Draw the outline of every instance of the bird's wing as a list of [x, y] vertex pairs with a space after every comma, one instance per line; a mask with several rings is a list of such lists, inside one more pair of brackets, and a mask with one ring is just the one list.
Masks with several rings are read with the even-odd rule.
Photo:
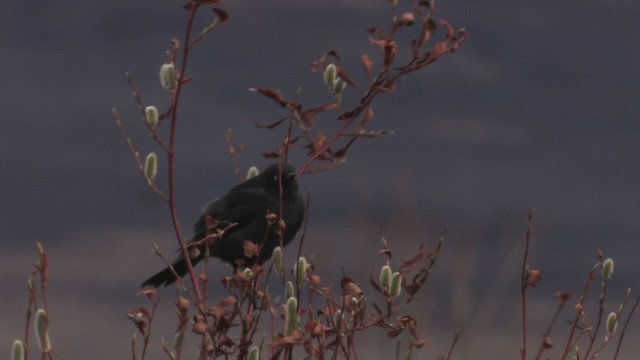
[[235, 189], [229, 192], [222, 197], [211, 202], [204, 208], [201, 216], [194, 226], [194, 237], [192, 241], [196, 241], [205, 237], [207, 232], [206, 225], [206, 220], [207, 216], [219, 221], [236, 224], [225, 232], [228, 234], [235, 231], [259, 219], [263, 219], [270, 211], [276, 211], [277, 199], [272, 195], [260, 188], [246, 188], [244, 189]]
[[230, 192], [224, 198], [224, 203], [219, 212], [209, 215], [215, 217], [215, 214], [219, 216], [218, 220], [228, 221], [233, 223], [237, 223], [239, 227], [252, 222], [267, 215], [269, 212], [276, 211], [277, 199], [272, 195], [260, 188], [249, 188]]

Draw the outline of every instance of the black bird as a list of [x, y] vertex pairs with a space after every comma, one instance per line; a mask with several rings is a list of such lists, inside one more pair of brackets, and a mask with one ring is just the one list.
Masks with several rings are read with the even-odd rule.
[[[285, 226], [282, 236], [283, 245], [290, 243], [302, 224], [305, 211], [303, 201], [299, 194], [295, 170], [291, 165], [283, 164], [280, 169], [279, 164], [273, 164], [258, 175], [247, 180], [234, 187], [221, 197], [210, 202], [205, 206], [199, 219], [194, 225], [194, 234], [188, 245], [190, 249], [191, 259], [193, 266], [205, 258], [205, 246], [208, 246], [209, 256], [217, 257], [233, 265], [234, 270], [241, 266], [249, 267], [255, 264], [261, 264], [270, 258], [275, 247], [280, 244], [280, 227], [277, 220], [281, 215], [280, 183], [282, 187], [282, 216]], [[143, 283], [142, 287], [156, 287], [173, 283], [177, 280], [169, 267], [152, 276]], [[181, 277], [188, 273], [184, 258], [180, 255], [172, 264], [173, 269]], [[247, 247], [247, 240], [259, 247], [260, 251], [250, 252], [251, 246]], [[218, 229], [224, 229], [221, 237], [214, 235]]]

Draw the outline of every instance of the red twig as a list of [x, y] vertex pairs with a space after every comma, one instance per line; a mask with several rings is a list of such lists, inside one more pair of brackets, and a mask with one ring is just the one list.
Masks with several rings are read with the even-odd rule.
[[543, 339], [541, 343], [535, 358], [537, 360], [541, 358], [543, 352], [547, 347], [553, 345], [549, 342], [550, 340], [550, 335], [560, 314], [570, 297], [570, 293], [564, 292], [566, 293], [559, 293], [555, 295], [560, 298], [560, 301], [553, 316], [542, 337]]
[[638, 296], [629, 314], [626, 319], [623, 327], [621, 330], [620, 336], [618, 342], [613, 360], [616, 360], [620, 351], [622, 342], [625, 335], [625, 332], [630, 321], [635, 311], [638, 307], [640, 302], [640, 296]]
[[584, 287], [583, 292], [578, 302], [575, 306], [576, 313], [571, 325], [569, 336], [567, 340], [563, 354], [559, 359], [566, 359], [574, 344], [573, 339], [576, 329], [577, 329], [579, 320], [583, 313], [584, 303], [590, 289], [592, 282], [595, 278], [595, 269], [591, 269]]
[[524, 251], [521, 275], [521, 306], [522, 328], [522, 346], [520, 351], [522, 360], [526, 360], [527, 340], [527, 324], [526, 301], [526, 292], [529, 285], [527, 280], [529, 271], [528, 258], [528, 253], [529, 253], [533, 214], [534, 209], [532, 207], [529, 211], [526, 235], [525, 247]]
[[[185, 83], [184, 75], [185, 77], [190, 51], [190, 46], [183, 46], [181, 69], [179, 75], [181, 78], [172, 97], [172, 107], [170, 115], [170, 133], [169, 148], [167, 153], [168, 159], [168, 180], [169, 194], [168, 199], [174, 231], [180, 247], [181, 252], [187, 266], [189, 276], [193, 286], [198, 308], [201, 312], [205, 312], [202, 296], [186, 244], [184, 240], [179, 222], [176, 203], [175, 188], [175, 171], [174, 160], [177, 118], [179, 102], [182, 88]], [[199, 7], [198, 5], [191, 6], [184, 40], [184, 44], [190, 44], [191, 34], [195, 16]]]

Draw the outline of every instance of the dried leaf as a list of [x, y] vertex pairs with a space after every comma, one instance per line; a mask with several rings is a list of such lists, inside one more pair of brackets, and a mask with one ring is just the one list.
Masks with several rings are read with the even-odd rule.
[[250, 258], [257, 257], [259, 253], [259, 246], [250, 240], [244, 240], [243, 243], [243, 253], [245, 257]]
[[279, 104], [280, 106], [285, 107], [289, 104], [279, 91], [264, 87], [261, 88], [250, 88], [249, 91], [252, 92], [257, 92], [271, 99]]
[[538, 282], [540, 281], [541, 277], [541, 272], [538, 270], [534, 269], [530, 269], [527, 271], [526, 278], [526, 286], [531, 287], [535, 287]]
[[350, 78], [342, 68], [343, 67], [339, 66], [337, 68], [337, 76], [343, 80], [348, 84], [357, 88], [357, 86], [354, 80]]
[[424, 250], [424, 244], [420, 244], [418, 251], [418, 254], [414, 256], [414, 257], [404, 262], [400, 267], [398, 271], [402, 274], [405, 274], [411, 271], [414, 266], [419, 263], [426, 257], [427, 257], [427, 253]]
[[283, 337], [279, 339], [271, 345], [271, 348], [274, 349], [287, 345], [293, 345], [300, 344], [304, 343], [304, 337], [296, 330], [295, 329], [292, 335], [287, 337]]
[[229, 16], [227, 12], [219, 8], [213, 8], [212, 11], [216, 13], [216, 14], [220, 20], [220, 23], [222, 23], [226, 22], [229, 18]]
[[421, 47], [429, 41], [431, 37], [431, 34], [436, 32], [437, 31], [437, 27], [435, 22], [430, 18], [427, 18], [423, 23], [422, 31], [421, 32], [421, 36], [418, 42], [418, 47]]
[[360, 288], [353, 280], [351, 277], [345, 276], [341, 281], [341, 286], [343, 294], [351, 297], [356, 296], [360, 296], [364, 293], [363, 292]]
[[394, 21], [393, 26], [391, 30], [391, 34], [393, 34], [399, 29], [404, 26], [410, 26], [414, 24], [415, 22], [415, 17], [413, 13], [411, 12], [406, 12], [402, 14]]
[[254, 123], [257, 128], [263, 128], [272, 129], [276, 127], [286, 120], [288, 119], [288, 117], [284, 117], [282, 118], [277, 120], [269, 124], [263, 125], [254, 120]]
[[144, 296], [150, 299], [153, 299], [157, 297], [157, 290], [155, 289], [143, 289], [136, 293], [137, 296]]
[[305, 111], [300, 114], [300, 117], [303, 123], [308, 127], [313, 127], [313, 117], [319, 113], [329, 110], [332, 110], [336, 108], [336, 103], [328, 103], [322, 105], [318, 107], [312, 108]]
[[421, 269], [414, 277], [411, 284], [406, 285], [404, 288], [407, 293], [411, 296], [415, 295], [417, 293], [428, 277], [429, 271], [428, 269]]
[[368, 81], [371, 82], [371, 78], [373, 69], [373, 62], [371, 58], [366, 54], [362, 54], [360, 58], [362, 64], [364, 68]]
[[389, 130], [380, 130], [366, 131], [362, 130], [358, 135], [361, 137], [374, 138], [381, 135], [393, 135], [395, 131]]
[[280, 157], [280, 153], [276, 151], [271, 151], [273, 152], [268, 152], [260, 154], [263, 156], [263, 157], [271, 159], [274, 158], [278, 158]]
[[567, 301], [571, 296], [571, 292], [556, 292], [555, 295], [555, 297], [559, 298], [562, 301]]
[[314, 141], [310, 144], [311, 146], [310, 151], [311, 149], [312, 155], [314, 155], [323, 152], [324, 152], [324, 147], [326, 143], [326, 137], [322, 131], [318, 131]]

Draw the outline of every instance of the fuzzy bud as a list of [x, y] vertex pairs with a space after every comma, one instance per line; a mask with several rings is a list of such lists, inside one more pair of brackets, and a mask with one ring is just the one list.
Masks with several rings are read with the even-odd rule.
[[351, 310], [354, 311], [358, 309], [359, 305], [359, 301], [356, 297], [352, 297], [351, 300]]
[[329, 90], [333, 91], [336, 78], [337, 70], [336, 65], [332, 63], [326, 66], [323, 76], [323, 77], [325, 85], [329, 88]]
[[250, 179], [259, 175], [260, 171], [259, 170], [256, 166], [252, 166], [248, 169], [246, 177], [248, 179]]
[[40, 348], [43, 353], [49, 353], [51, 350], [51, 345], [47, 329], [48, 325], [47, 315], [44, 309], [38, 309], [35, 316], [35, 322], [34, 322], [37, 341]]
[[388, 265], [384, 265], [381, 269], [379, 279], [380, 283], [383, 288], [383, 289], [388, 290], [390, 286], [391, 282], [392, 271], [390, 266]]
[[182, 347], [183, 342], [184, 338], [184, 332], [180, 330], [174, 334], [173, 341], [173, 348], [177, 350], [181, 349]]
[[33, 275], [29, 277], [27, 283], [29, 291], [31, 292], [35, 291]]
[[299, 289], [300, 288], [301, 288], [304, 281], [306, 277], [308, 264], [305, 258], [306, 257], [300, 257], [294, 267], [294, 274], [296, 277], [296, 283]]
[[178, 78], [174, 63], [166, 63], [161, 66], [159, 77], [160, 75], [160, 80], [162, 87], [168, 90], [172, 91], [176, 89], [178, 82]]
[[196, 334], [200, 335], [204, 334], [208, 331], [208, 327], [203, 316], [196, 316], [196, 317], [193, 323], [193, 327], [192, 331]]
[[151, 181], [156, 177], [157, 173], [157, 156], [153, 151], [146, 156], [144, 167], [144, 172], [145, 176], [148, 181]]
[[246, 267], [243, 271], [243, 276], [247, 278], [247, 279], [251, 279], [253, 277], [254, 273], [251, 269], [247, 268]]
[[12, 347], [11, 356], [11, 360], [24, 360], [25, 358], [25, 351], [23, 342], [20, 340], [15, 340]]
[[285, 287], [285, 298], [288, 299], [294, 296], [294, 286], [292, 282], [291, 281], [287, 281]]
[[274, 248], [272, 255], [274, 270], [281, 277], [279, 278], [284, 278], [284, 264], [283, 260], [282, 247], [278, 246]]
[[297, 307], [298, 305], [296, 297], [291, 297], [287, 300], [285, 316], [284, 332], [285, 336], [291, 336], [298, 324], [298, 316]]
[[606, 328], [608, 336], [612, 336], [616, 331], [618, 318], [616, 313], [615, 312], [611, 312], [608, 316], [606, 322]]
[[190, 303], [189, 304], [189, 300], [181, 296], [180, 295], [176, 301], [176, 307], [181, 311], [187, 311]]
[[260, 354], [259, 349], [258, 347], [254, 345], [249, 348], [248, 356], [248, 360], [258, 360]]
[[337, 96], [341, 96], [347, 84], [346, 83], [343, 79], [338, 77], [334, 82], [332, 89], [333, 94]]
[[334, 319], [334, 324], [338, 332], [340, 330], [342, 323], [343, 318], [343, 314], [341, 310], [339, 308], [334, 314], [333, 321]]
[[395, 272], [392, 276], [389, 290], [389, 294], [394, 298], [395, 298], [399, 296], [401, 292], [401, 287], [402, 277], [401, 277], [399, 272]]
[[608, 258], [603, 261], [602, 265], [602, 269], [603, 277], [607, 279], [610, 279], [614, 271], [614, 262], [612, 258]]
[[145, 109], [145, 120], [148, 125], [152, 128], [154, 128], [158, 125], [159, 121], [158, 111], [156, 107], [154, 106], [147, 106]]

